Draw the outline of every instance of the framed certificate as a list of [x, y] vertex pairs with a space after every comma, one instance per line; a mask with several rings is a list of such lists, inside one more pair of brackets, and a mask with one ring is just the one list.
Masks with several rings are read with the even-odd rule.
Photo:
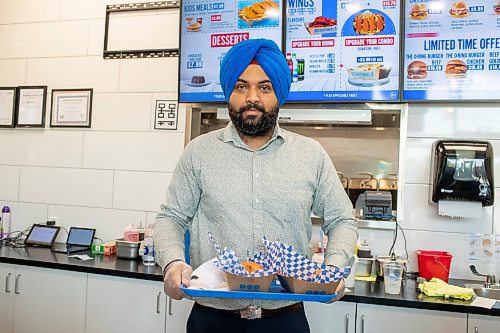
[[18, 88], [17, 95], [16, 120], [16, 127], [45, 127], [45, 116], [47, 92], [47, 86], [23, 86]]
[[16, 98], [16, 93], [17, 87], [0, 87], [0, 128], [4, 127], [5, 128], [10, 128], [14, 127], [15, 123]]
[[92, 103], [93, 89], [62, 89], [60, 90], [52, 90], [51, 109], [51, 116], [50, 127], [91, 127], [91, 119]]

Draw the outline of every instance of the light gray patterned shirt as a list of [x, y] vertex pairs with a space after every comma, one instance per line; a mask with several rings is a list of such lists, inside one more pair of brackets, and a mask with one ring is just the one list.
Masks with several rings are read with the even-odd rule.
[[[312, 235], [311, 212], [324, 219], [323, 230], [329, 239], [325, 257], [325, 264], [342, 267], [347, 265], [354, 252], [357, 239], [357, 224], [352, 212], [352, 206], [341, 184], [331, 160], [318, 141], [284, 130], [277, 125], [270, 141], [258, 150], [252, 151], [242, 141], [231, 121], [224, 129], [211, 132], [196, 138], [187, 145], [176, 167], [167, 192], [166, 202], [162, 205], [155, 224], [155, 238], [158, 264], [163, 267], [173, 260], [184, 258], [183, 233], [189, 228], [191, 237], [190, 254], [191, 265], [194, 269], [218, 255], [208, 236], [209, 229], [220, 246], [233, 249], [239, 257], [245, 258], [261, 251], [265, 253], [262, 237], [293, 245], [294, 250], [305, 255]], [[286, 306], [293, 302], [198, 298], [197, 302], [204, 305], [224, 309], [240, 309], [252, 305], [270, 309]]]

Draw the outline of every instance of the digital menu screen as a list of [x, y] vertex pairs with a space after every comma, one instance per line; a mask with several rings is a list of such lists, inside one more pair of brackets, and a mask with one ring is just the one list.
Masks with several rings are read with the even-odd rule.
[[292, 86], [288, 101], [329, 101], [333, 100], [352, 101], [399, 101], [399, 78], [400, 0], [376, 0], [370, 1], [348, 0], [288, 0], [286, 10], [286, 55], [292, 78]]
[[259, 0], [249, 1], [245, 0], [227, 1], [183, 0], [181, 7], [181, 42], [179, 66], [179, 102], [219, 102], [225, 100], [219, 80], [220, 63], [228, 50], [236, 44], [244, 40], [258, 38], [273, 39], [281, 48], [282, 32], [282, 17], [283, 9], [281, 0]]
[[404, 81], [403, 100], [477, 100], [500, 99], [500, 0], [475, 0], [461, 1], [439, 0], [406, 0], [405, 12], [405, 30]]

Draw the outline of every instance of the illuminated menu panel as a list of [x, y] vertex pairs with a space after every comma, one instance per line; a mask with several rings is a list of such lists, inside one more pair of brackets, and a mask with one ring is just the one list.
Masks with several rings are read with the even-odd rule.
[[264, 38], [273, 39], [281, 48], [282, 30], [282, 0], [232, 1], [220, 1], [184, 0], [181, 6], [181, 37], [179, 98], [180, 102], [217, 102], [225, 100], [219, 81], [220, 64], [227, 51], [233, 46], [243, 40], [258, 38]]
[[439, 0], [406, 0], [405, 27], [404, 89], [403, 98], [409, 100], [477, 100], [500, 99], [500, 0], [475, 0], [461, 1]]
[[399, 76], [400, 0], [351, 1], [341, 0], [332, 1], [302, 0], [288, 0], [286, 11], [286, 51], [292, 78], [292, 86], [288, 101], [330, 101], [334, 100], [351, 101], [399, 101]]

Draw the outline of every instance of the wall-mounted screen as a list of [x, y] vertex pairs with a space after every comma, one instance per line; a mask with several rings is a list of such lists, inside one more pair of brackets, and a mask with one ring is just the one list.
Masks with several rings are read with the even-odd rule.
[[219, 80], [219, 74], [220, 64], [227, 51], [234, 45], [243, 40], [258, 38], [264, 38], [273, 39], [281, 48], [282, 34], [282, 17], [283, 9], [281, 0], [244, 0], [228, 1], [184, 0], [181, 6], [181, 48], [179, 66], [179, 102], [219, 102], [225, 100]]
[[404, 77], [404, 88], [403, 99], [411, 101], [438, 100], [477, 100], [500, 99], [500, 0], [467, 0], [461, 1], [439, 0], [406, 0], [405, 15], [405, 49], [403, 73]]
[[390, 0], [361, 1], [357, 0], [288, 0], [286, 10], [286, 54], [289, 64], [293, 83], [288, 101], [329, 101], [333, 100], [352, 101], [399, 101], [399, 78], [400, 0]]

